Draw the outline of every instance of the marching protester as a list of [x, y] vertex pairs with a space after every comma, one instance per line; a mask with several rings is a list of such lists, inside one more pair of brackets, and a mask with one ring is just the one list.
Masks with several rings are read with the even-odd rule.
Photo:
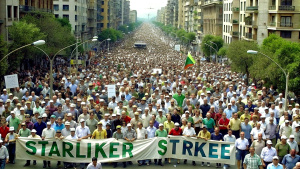
[[[270, 82], [252, 79], [241, 73], [234, 72], [227, 63], [218, 63], [196, 60], [191, 67], [184, 69], [188, 53], [198, 58], [199, 54], [181, 46], [181, 52], [175, 51], [172, 46], [177, 43], [151, 24], [145, 23], [135, 31], [129, 34], [126, 39], [112, 44], [109, 54], [106, 49], [100, 47], [95, 56], [90, 56], [90, 64], [70, 66], [68, 62], [60, 62], [63, 58], [55, 59], [53, 67], [53, 74], [49, 73], [49, 66], [45, 66], [49, 61], [43, 59], [44, 64], [34, 66], [29, 70], [21, 72], [15, 71], [18, 75], [20, 88], [1, 89], [0, 95], [4, 94], [5, 99], [0, 100], [0, 105], [3, 109], [0, 125], [0, 167], [4, 168], [6, 162], [10, 162], [12, 167], [18, 162], [14, 155], [23, 149], [16, 149], [16, 144], [25, 140], [45, 140], [50, 139], [58, 142], [65, 142], [69, 140], [79, 143], [93, 142], [111, 140], [128, 145], [160, 139], [171, 140], [176, 137], [188, 142], [197, 142], [198, 154], [200, 153], [199, 146], [203, 143], [229, 144], [232, 150], [236, 148], [235, 159], [219, 161], [208, 156], [192, 162], [195, 167], [197, 161], [208, 166], [215, 162], [217, 168], [223, 167], [227, 169], [236, 163], [238, 169], [256, 169], [260, 168], [273, 169], [300, 169], [299, 158], [300, 133], [299, 110], [299, 97], [290, 94], [286, 99], [282, 90]], [[87, 165], [88, 169], [103, 168], [99, 161], [112, 162], [103, 165], [111, 165], [118, 168], [118, 163], [109, 158], [103, 158], [90, 156], [83, 162], [93, 162]], [[118, 162], [123, 162], [123, 167], [130, 165], [155, 165], [151, 162], [152, 156], [145, 160], [133, 154], [135, 161], [129, 158], [123, 159], [122, 153]], [[86, 168], [86, 164], [78, 160], [64, 162], [63, 157], [56, 160], [63, 162], [64, 168], [73, 167]], [[147, 45], [147, 49], [133, 48], [133, 42], [143, 40]], [[154, 163], [163, 166], [163, 158], [168, 156], [158, 155]], [[50, 161], [44, 157], [43, 168], [51, 167]], [[50, 78], [52, 74], [54, 78], [53, 91], [50, 91]], [[32, 159], [25, 156], [26, 162], [24, 166], [29, 166]], [[184, 157], [174, 157], [179, 165], [181, 159], [190, 160]], [[172, 158], [168, 158], [165, 162], [172, 163]], [[102, 149], [112, 146], [104, 145]], [[216, 150], [213, 146], [208, 150]], [[39, 164], [33, 161], [37, 168]], [[185, 147], [187, 152], [192, 150]], [[113, 145], [111, 151], [115, 153]], [[288, 91], [292, 93], [297, 91]]]

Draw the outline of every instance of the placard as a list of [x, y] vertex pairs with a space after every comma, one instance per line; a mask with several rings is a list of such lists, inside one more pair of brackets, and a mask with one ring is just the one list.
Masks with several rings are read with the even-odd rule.
[[106, 85], [107, 87], [108, 94], [108, 98], [111, 98], [112, 96], [116, 96], [116, 85]]
[[180, 45], [175, 45], [175, 49], [176, 51], [180, 51]]
[[14, 88], [19, 87], [18, 78], [17, 74], [12, 74], [14, 75], [10, 75], [4, 76], [5, 80], [5, 84], [7, 89], [10, 88]]

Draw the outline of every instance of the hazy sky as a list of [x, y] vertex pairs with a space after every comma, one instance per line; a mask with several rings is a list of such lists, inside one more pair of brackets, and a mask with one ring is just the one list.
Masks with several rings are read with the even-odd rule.
[[[149, 17], [151, 18], [157, 15], [157, 10], [161, 8], [162, 7], [166, 6], [167, 2], [167, 0], [130, 0], [130, 9], [133, 10], [137, 10], [137, 14], [139, 18], [148, 18], [148, 14], [150, 14]], [[148, 9], [146, 8], [151, 8], [150, 7], [155, 9]]]

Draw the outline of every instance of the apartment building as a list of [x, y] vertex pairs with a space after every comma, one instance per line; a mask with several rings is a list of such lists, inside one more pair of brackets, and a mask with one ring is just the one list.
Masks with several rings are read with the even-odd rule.
[[202, 14], [203, 24], [203, 32], [205, 35], [210, 34], [217, 36], [222, 36], [223, 18], [223, 1], [221, 0], [206, 0], [202, 1], [202, 10], [203, 16]]
[[135, 10], [131, 10], [130, 13], [130, 23], [136, 23], [137, 21], [137, 11]]
[[109, 28], [109, 0], [97, 0], [97, 30], [103, 31], [105, 29]]
[[72, 31], [79, 36], [80, 36], [80, 34], [87, 32], [87, 5], [86, 0], [54, 0], [53, 3], [54, 14], [56, 18], [67, 18], [72, 26]]
[[110, 27], [114, 29], [118, 29], [122, 22], [122, 1], [124, 0], [110, 0], [109, 3], [109, 19]]
[[0, 36], [1, 34], [4, 38], [4, 40], [8, 41], [8, 28], [13, 25], [11, 24], [15, 21], [19, 21], [19, 0], [0, 0]]

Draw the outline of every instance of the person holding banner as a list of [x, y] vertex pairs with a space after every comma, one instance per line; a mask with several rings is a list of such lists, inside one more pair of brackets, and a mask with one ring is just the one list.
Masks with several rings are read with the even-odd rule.
[[[50, 138], [54, 138], [55, 136], [55, 131], [52, 127], [51, 129], [51, 122], [47, 122], [47, 128], [43, 129], [42, 134], [42, 140]], [[49, 161], [43, 160], [43, 168], [46, 168], [48, 162], [48, 167], [51, 167], [51, 162]]]
[[[147, 135], [147, 131], [143, 126], [142, 122], [138, 122], [138, 128], [136, 129], [137, 139], [138, 140], [147, 139], [148, 133]], [[144, 164], [149, 165], [149, 160], [139, 160], [138, 163], [139, 167], [140, 166]]]
[[3, 146], [3, 142], [4, 141], [0, 140], [0, 169], [4, 169], [5, 168], [5, 164], [9, 162], [9, 154], [7, 149], [6, 146]]
[[[206, 141], [211, 139], [211, 133], [207, 130], [207, 126], [205, 125], [203, 125], [203, 130], [200, 131], [197, 137], [198, 138], [204, 139]], [[210, 164], [208, 161], [207, 164], [208, 168], [210, 165]], [[204, 166], [204, 162], [202, 162], [201, 166]]]
[[98, 164], [97, 159], [98, 158], [94, 157], [92, 159], [92, 163], [90, 163], [87, 167], [87, 169], [102, 169], [102, 166], [100, 162]]
[[16, 142], [17, 134], [15, 132], [14, 127], [9, 127], [9, 133], [6, 135], [5, 140], [4, 142], [8, 144], [7, 145], [9, 154], [10, 159], [9, 157], [9, 162], [13, 164], [15, 164], [15, 156], [16, 146]]
[[[159, 129], [157, 131], [156, 129], [155, 136], [158, 137], [167, 137], [168, 135], [167, 131], [164, 129], [164, 125], [160, 123], [159, 125]], [[163, 166], [162, 159], [159, 159], [158, 164], [159, 165]], [[155, 162], [156, 164], [156, 159]]]
[[[132, 126], [129, 122], [127, 125], [127, 129], [123, 134], [123, 139], [129, 142], [133, 142], [137, 138], [136, 131], [131, 128]], [[123, 162], [123, 167], [125, 168], [127, 167], [126, 162]], [[131, 165], [132, 165], [132, 162], [131, 161], [127, 162]]]
[[[31, 133], [32, 134], [28, 136], [28, 138], [41, 139], [41, 137], [35, 133], [38, 132], [34, 129], [32, 129]], [[23, 166], [25, 167], [30, 165], [30, 160], [27, 160], [25, 165]], [[33, 160], [33, 165], [36, 165], [36, 160]]]
[[237, 168], [240, 169], [241, 165], [241, 161], [242, 161], [242, 165], [243, 167], [243, 162], [248, 150], [249, 144], [248, 140], [245, 137], [245, 133], [243, 132], [240, 133], [240, 138], [239, 138], [236, 140], [235, 145], [237, 151], [236, 155], [237, 163]]

